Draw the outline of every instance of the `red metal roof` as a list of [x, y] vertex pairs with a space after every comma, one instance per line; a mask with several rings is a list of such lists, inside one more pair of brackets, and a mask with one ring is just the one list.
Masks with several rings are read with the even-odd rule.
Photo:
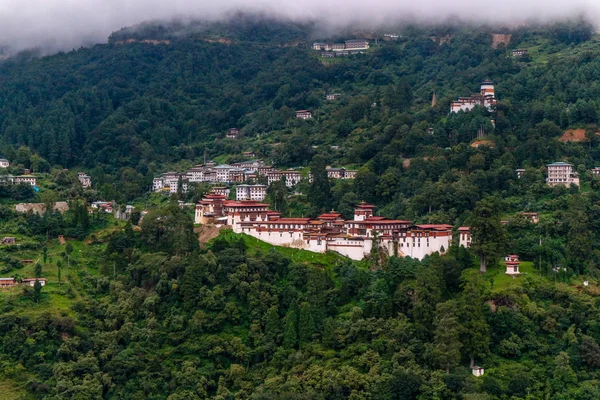
[[453, 226], [452, 225], [444, 224], [423, 224], [419, 225], [416, 225], [416, 227], [423, 229], [443, 230], [447, 230], [452, 229]]
[[466, 226], [462, 226], [464, 227], [459, 227], [458, 230], [461, 231], [469, 231], [470, 229], [470, 227]]

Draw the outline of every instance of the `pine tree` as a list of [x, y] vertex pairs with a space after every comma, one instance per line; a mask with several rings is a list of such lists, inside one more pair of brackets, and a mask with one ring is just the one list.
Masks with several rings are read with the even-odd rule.
[[475, 357], [486, 354], [489, 350], [490, 337], [489, 334], [489, 326], [485, 317], [485, 283], [482, 276], [477, 274], [466, 278], [463, 287], [463, 292], [461, 296], [460, 308], [461, 324], [462, 328], [461, 337], [464, 350], [471, 357], [471, 367], [474, 366]]
[[42, 265], [40, 263], [36, 263], [35, 267], [34, 268], [34, 273], [36, 278], [40, 278], [42, 274]]
[[297, 329], [297, 317], [296, 312], [292, 309], [290, 309], [285, 318], [285, 327], [283, 339], [283, 347], [290, 349], [295, 347], [297, 343], [298, 338]]
[[312, 182], [309, 189], [308, 197], [312, 205], [319, 211], [326, 211], [331, 205], [331, 184], [330, 184], [326, 168], [326, 162], [323, 156], [317, 155], [312, 159], [311, 166]]
[[305, 302], [301, 305], [299, 313], [298, 330], [299, 341], [304, 343], [312, 341], [312, 337], [314, 333], [315, 329], [315, 324], [310, 304], [307, 302]]
[[506, 241], [505, 232], [500, 219], [500, 207], [498, 203], [494, 198], [489, 197], [478, 202], [473, 212], [470, 222], [470, 227], [472, 234], [472, 247], [480, 258], [480, 272], [484, 273], [487, 272], [487, 265], [488, 259], [499, 256], [505, 246]]
[[433, 355], [439, 367], [444, 368], [448, 374], [451, 368], [459, 364], [461, 356], [460, 350], [462, 346], [460, 340], [460, 326], [456, 314], [459, 305], [454, 301], [448, 301], [446, 302], [437, 304], [435, 316], [435, 333]]
[[41, 298], [41, 292], [42, 286], [40, 282], [36, 279], [34, 286], [33, 299], [38, 304]]

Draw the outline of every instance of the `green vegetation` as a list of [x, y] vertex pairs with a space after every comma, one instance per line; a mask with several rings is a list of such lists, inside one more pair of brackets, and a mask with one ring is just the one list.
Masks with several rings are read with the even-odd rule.
[[[588, 25], [580, 21], [514, 29], [509, 45], [492, 48], [492, 28], [404, 28], [398, 42], [383, 42], [366, 53], [324, 62], [307, 47], [311, 26], [237, 16], [234, 22], [188, 27], [151, 24], [114, 33], [108, 44], [37, 59], [22, 56], [0, 63], [0, 152], [13, 163], [6, 173], [19, 174], [27, 167], [39, 175], [39, 193], [28, 186], [0, 185], [0, 237], [17, 237], [17, 244], [0, 245], [1, 277], [44, 277], [48, 284], [0, 289], [0, 398], [91, 399], [346, 399], [584, 400], [600, 398], [600, 262], [600, 179], [588, 170], [600, 163], [598, 76], [600, 48]], [[284, 215], [307, 216], [334, 208], [348, 218], [361, 199], [376, 204], [381, 215], [423, 222], [472, 226], [473, 248], [451, 247], [445, 256], [433, 255], [421, 261], [373, 255], [357, 263], [333, 253], [319, 254], [268, 245], [251, 237], [227, 231], [200, 247], [189, 210], [178, 208], [177, 200], [195, 202], [209, 189], [204, 184], [170, 197], [147, 193], [155, 173], [192, 167], [206, 156], [221, 162], [238, 162], [246, 150], [281, 167], [295, 167], [313, 175], [312, 182], [302, 182], [294, 195], [282, 182], [269, 186], [268, 201]], [[476, 92], [481, 79], [496, 81], [497, 109], [448, 114], [450, 100]], [[581, 178], [582, 188], [548, 187], [543, 179], [546, 162], [571, 161]], [[87, 209], [94, 200], [128, 202], [149, 212], [128, 223]], [[358, 167], [357, 179], [333, 182], [326, 175], [327, 165]], [[523, 259], [520, 276], [507, 276], [501, 258], [511, 252]], [[44, 203], [46, 212], [19, 214], [12, 206], [26, 200]], [[558, 141], [567, 128], [582, 128], [587, 132], [582, 142]], [[80, 169], [92, 175], [93, 188], [84, 190], [75, 176]], [[305, 122], [294, 119], [295, 109], [311, 109], [316, 117]], [[510, 49], [529, 47], [529, 58], [511, 58]], [[222, 138], [231, 126], [243, 130], [239, 140]], [[470, 146], [482, 127], [489, 145]], [[68, 201], [68, 212], [51, 211], [56, 201]], [[473, 364], [486, 368], [483, 378], [471, 375]], [[343, 94], [340, 100], [328, 102], [323, 97], [331, 91]], [[450, 42], [440, 45], [429, 37], [450, 35]], [[539, 223], [532, 223], [523, 212], [539, 212]], [[516, 168], [526, 169], [518, 180]], [[435, 91], [438, 104], [430, 106]], [[155, 45], [142, 40], [166, 41]]]

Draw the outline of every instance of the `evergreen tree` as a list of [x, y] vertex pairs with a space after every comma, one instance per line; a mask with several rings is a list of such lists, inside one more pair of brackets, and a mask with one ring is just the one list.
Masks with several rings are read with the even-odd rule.
[[313, 334], [315, 330], [315, 324], [310, 304], [307, 302], [303, 302], [300, 307], [298, 322], [298, 333], [299, 341], [304, 343], [312, 341]]
[[485, 317], [485, 310], [487, 306], [485, 302], [485, 282], [482, 276], [478, 274], [465, 274], [463, 286], [463, 290], [460, 301], [460, 317], [462, 330], [461, 337], [464, 351], [468, 354], [471, 360], [471, 368], [475, 363], [475, 357], [485, 355], [489, 350], [490, 337], [489, 334], [489, 326]]
[[313, 157], [310, 165], [311, 169], [312, 181], [309, 188], [308, 198], [317, 212], [327, 211], [331, 205], [331, 186], [326, 168], [326, 162], [323, 156], [319, 155]]
[[296, 347], [297, 341], [298, 341], [297, 318], [296, 312], [292, 308], [287, 314], [285, 318], [285, 324], [283, 338], [283, 347], [290, 349]]
[[488, 260], [500, 256], [505, 246], [506, 240], [504, 228], [501, 222], [500, 213], [501, 209], [498, 201], [492, 197], [488, 197], [478, 202], [472, 214], [470, 221], [470, 225], [472, 236], [472, 242], [471, 246], [480, 258], [480, 272], [486, 273]]
[[33, 298], [34, 302], [39, 303], [39, 302], [41, 298], [41, 294], [42, 286], [39, 280], [37, 278], [34, 284]]
[[442, 303], [438, 303], [436, 307], [435, 320], [435, 331], [433, 347], [433, 355], [439, 367], [446, 369], [446, 372], [449, 373], [450, 369], [458, 365], [461, 357], [460, 350], [462, 346], [460, 340], [460, 327], [457, 316], [458, 307], [458, 303], [454, 301], [449, 301]]
[[40, 278], [42, 275], [42, 265], [40, 263], [36, 263], [34, 270], [35, 278]]

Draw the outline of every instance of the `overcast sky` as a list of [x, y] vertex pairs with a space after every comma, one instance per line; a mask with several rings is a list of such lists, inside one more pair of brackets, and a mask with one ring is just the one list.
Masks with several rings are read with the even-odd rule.
[[37, 46], [56, 46], [66, 50], [85, 44], [106, 42], [108, 35], [119, 28], [150, 20], [176, 18], [180, 16], [207, 19], [217, 18], [227, 12], [237, 9], [272, 12], [283, 17], [301, 19], [323, 18], [338, 24], [350, 21], [362, 21], [370, 25], [410, 15], [425, 21], [444, 19], [456, 15], [464, 19], [511, 24], [534, 18], [548, 20], [585, 13], [593, 22], [600, 13], [600, 0], [502, 0], [493, 2], [482, 0], [160, 0], [0, 0], [0, 44], [9, 43], [13, 48], [20, 49]]

